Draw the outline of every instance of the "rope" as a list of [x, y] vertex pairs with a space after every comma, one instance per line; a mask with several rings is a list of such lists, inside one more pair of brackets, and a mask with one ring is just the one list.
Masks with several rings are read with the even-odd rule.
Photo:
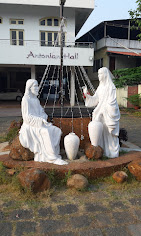
[[80, 66], [80, 67], [85, 79], [87, 82], [93, 94], [95, 93], [95, 90], [86, 72], [83, 66]]
[[[80, 93], [81, 91], [81, 95], [83, 99], [83, 100], [85, 104], [85, 100], [83, 96], [83, 92], [81, 87], [80, 82], [78, 78], [78, 76], [75, 68], [74, 66], [75, 76], [76, 74], [77, 83], [79, 87]], [[88, 108], [86, 108], [90, 119], [91, 119], [91, 115]]]
[[[83, 140], [84, 139], [83, 130], [83, 118], [80, 106], [77, 93], [75, 88], [74, 87], [75, 92], [76, 100], [78, 107], [81, 120], [81, 135], [80, 139]], [[70, 68], [72, 74], [72, 70], [70, 66]], [[75, 70], [75, 67], [74, 68]]]
[[[67, 76], [66, 80], [67, 78], [67, 83], [69, 96], [69, 102], [71, 97], [70, 92], [69, 79], [68, 70], [67, 69], [67, 65], [66, 67], [66, 76], [67, 74], [66, 78]], [[73, 109], [71, 105], [71, 111], [72, 119], [71, 124], [72, 122], [72, 133], [73, 131]]]
[[53, 121], [54, 114], [56, 101], [57, 95], [57, 90], [59, 83], [59, 68], [58, 66], [57, 76], [56, 85], [55, 92], [55, 96], [53, 105], [52, 116], [52, 123]]

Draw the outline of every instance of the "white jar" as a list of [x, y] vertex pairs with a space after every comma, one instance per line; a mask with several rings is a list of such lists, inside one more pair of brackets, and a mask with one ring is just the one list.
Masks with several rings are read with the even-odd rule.
[[69, 160], [74, 160], [76, 157], [78, 152], [80, 141], [79, 137], [74, 133], [69, 133], [69, 134], [65, 136], [64, 141], [64, 145], [67, 156]]
[[88, 130], [91, 143], [91, 145], [96, 146], [101, 146], [102, 142], [103, 130], [103, 124], [101, 122], [97, 121], [91, 121], [88, 126]]

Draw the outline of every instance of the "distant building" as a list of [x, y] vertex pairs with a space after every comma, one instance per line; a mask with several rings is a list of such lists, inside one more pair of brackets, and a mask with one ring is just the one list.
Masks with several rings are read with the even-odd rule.
[[[0, 0], [0, 89], [7, 88], [17, 88], [24, 90], [26, 80], [30, 78], [35, 78], [40, 81], [47, 65], [60, 65], [60, 33], [58, 38], [56, 48], [54, 45], [57, 38], [58, 31], [60, 31], [60, 9], [59, 0]], [[66, 0], [64, 11], [65, 22], [64, 33], [64, 65], [73, 66], [77, 65], [84, 66], [93, 66], [93, 61], [89, 58], [93, 58], [94, 49], [88, 44], [75, 43], [75, 36], [78, 32], [94, 8], [94, 0]]]
[[141, 42], [137, 40], [137, 36], [140, 32], [136, 30], [131, 30], [132, 23], [130, 19], [124, 19], [126, 20], [122, 20], [106, 21], [102, 22], [96, 26], [84, 35], [77, 40], [77, 42], [93, 42], [94, 44], [95, 55], [94, 58], [94, 63], [93, 68], [88, 68], [88, 74], [94, 85], [96, 86], [98, 85], [98, 81], [97, 72], [100, 67], [105, 66], [111, 70], [112, 71], [116, 69], [125, 68], [129, 68], [139, 66], [141, 66]]

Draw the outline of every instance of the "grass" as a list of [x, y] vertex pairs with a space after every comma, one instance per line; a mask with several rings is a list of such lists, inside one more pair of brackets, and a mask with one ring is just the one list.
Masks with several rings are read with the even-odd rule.
[[6, 142], [7, 140], [7, 136], [6, 135], [2, 135], [1, 137], [0, 135], [0, 143]]
[[72, 174], [70, 170], [63, 179], [56, 179], [56, 176], [53, 170], [49, 172], [50, 179], [53, 183], [51, 189], [40, 193], [34, 194], [28, 189], [23, 189], [20, 185], [17, 178], [18, 173], [24, 169], [22, 168], [16, 169], [16, 173], [13, 177], [9, 177], [6, 171], [6, 168], [0, 162], [0, 206], [2, 202], [6, 204], [11, 201], [11, 204], [6, 207], [7, 211], [18, 209], [31, 209], [35, 210], [41, 207], [51, 206], [49, 204], [56, 204], [56, 202], [52, 202], [52, 197], [55, 197], [57, 202], [59, 201], [58, 195], [62, 199], [67, 199], [67, 203], [75, 203], [80, 198], [79, 203], [84, 197], [83, 201], [89, 197], [90, 192], [101, 192], [109, 195], [110, 201], [115, 200], [120, 200], [122, 192], [123, 193], [122, 200], [126, 197], [123, 195], [133, 194], [133, 190], [141, 188], [141, 183], [136, 180], [129, 171], [127, 167], [120, 169], [128, 174], [128, 180], [120, 185], [113, 180], [112, 176], [95, 179], [88, 182], [95, 186], [95, 190], [91, 190], [91, 188], [84, 189], [80, 191], [71, 189], [67, 189], [66, 184], [68, 179]]
[[[122, 115], [130, 115], [137, 117], [141, 118], [139, 117], [141, 117], [141, 109], [137, 110], [136, 110], [133, 108], [120, 108], [120, 111]], [[122, 113], [123, 111], [123, 114]]]
[[26, 188], [23, 189], [18, 180], [17, 175], [22, 171], [26, 169], [22, 167], [15, 169], [15, 173], [13, 176], [9, 176], [6, 170], [7, 170], [0, 161], [0, 202], [2, 198], [2, 202], [6, 203], [11, 201], [12, 203], [6, 208], [10, 210], [13, 209], [17, 209], [21, 207], [19, 206], [25, 206], [30, 208], [34, 208], [34, 209], [39, 207], [44, 206], [44, 204], [47, 200], [48, 199], [49, 200], [51, 196], [56, 193], [57, 188], [59, 191], [62, 187], [66, 186], [67, 179], [71, 176], [71, 171], [68, 171], [63, 179], [57, 177], [57, 176], [53, 170], [52, 170], [48, 172], [48, 176], [50, 180], [52, 185], [51, 189], [35, 194], [29, 188], [25, 189]]
[[47, 174], [48, 177], [51, 182], [52, 186], [55, 187], [53, 186], [61, 187], [65, 186], [67, 182], [68, 178], [70, 178], [72, 174], [70, 170], [66, 173], [65, 172], [65, 177], [63, 178], [57, 175], [54, 170], [50, 170], [52, 171], [48, 171]]

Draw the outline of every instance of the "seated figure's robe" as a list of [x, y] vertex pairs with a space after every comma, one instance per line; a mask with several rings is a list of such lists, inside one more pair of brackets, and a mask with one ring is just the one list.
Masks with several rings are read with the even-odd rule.
[[34, 97], [26, 95], [25, 94], [22, 100], [22, 110], [23, 124], [21, 128], [19, 138], [22, 146], [29, 149], [35, 154], [34, 159], [35, 161], [44, 162], [55, 163], [56, 160], [61, 159], [61, 156], [59, 155], [60, 151], [60, 145], [61, 131], [58, 127], [54, 126], [50, 123], [47, 122], [47, 115], [44, 111], [39, 102], [38, 98], [34, 96]]

